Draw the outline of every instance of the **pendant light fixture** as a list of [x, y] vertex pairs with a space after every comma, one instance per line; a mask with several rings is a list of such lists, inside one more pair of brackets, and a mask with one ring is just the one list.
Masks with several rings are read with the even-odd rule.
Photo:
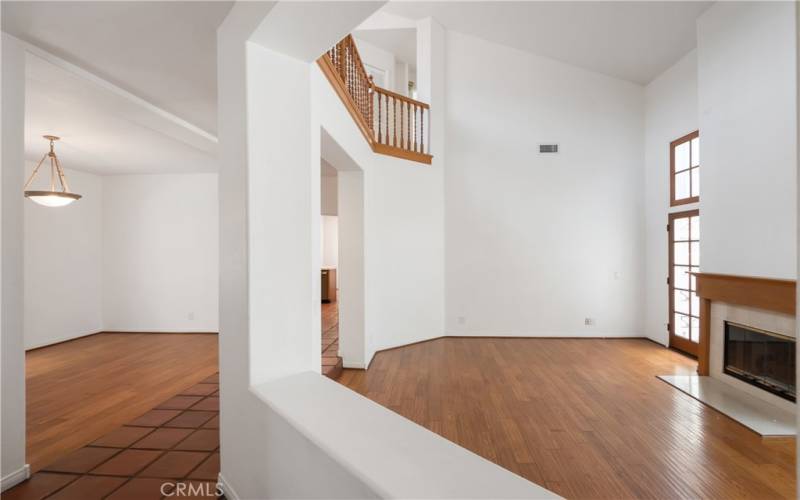
[[[60, 139], [59, 137], [45, 134], [44, 139], [49, 140], [50, 150], [42, 158], [36, 166], [24, 187], [24, 196], [38, 204], [49, 207], [59, 207], [67, 205], [81, 198], [81, 195], [70, 192], [65, 175], [59, 160], [54, 151], [54, 142]], [[41, 166], [48, 157], [50, 158], [50, 166], [51, 174], [49, 191], [38, 191], [28, 190], [29, 187]], [[56, 191], [56, 176], [61, 186], [61, 191]]]

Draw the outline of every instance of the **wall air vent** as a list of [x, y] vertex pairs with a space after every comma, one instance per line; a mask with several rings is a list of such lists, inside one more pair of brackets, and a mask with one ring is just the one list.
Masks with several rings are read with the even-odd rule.
[[542, 153], [558, 153], [558, 144], [540, 144], [539, 147], [539, 152]]

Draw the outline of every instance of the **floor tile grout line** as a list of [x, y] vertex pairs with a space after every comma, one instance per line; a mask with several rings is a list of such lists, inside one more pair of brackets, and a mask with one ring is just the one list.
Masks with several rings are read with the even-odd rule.
[[108, 498], [131, 481], [133, 477], [127, 477], [125, 481], [124, 481], [110, 492], [102, 497], [102, 499]]
[[[66, 483], [49, 494], [42, 498], [47, 498], [52, 496], [64, 489], [78, 480], [83, 476], [79, 473], [74, 479]], [[73, 474], [68, 474], [71, 475], [75, 475]]]
[[[215, 410], [191, 410], [194, 406], [211, 397], [219, 399], [219, 394], [214, 393], [202, 396], [188, 408], [178, 410], [179, 414], [167, 421], [157, 426], [140, 426], [124, 424], [76, 450], [72, 453], [84, 448], [112, 449], [117, 451], [86, 472], [69, 472], [49, 470], [43, 468], [35, 474], [42, 472], [57, 475], [71, 476], [74, 478], [42, 498], [50, 498], [82, 478], [87, 477], [105, 477], [124, 478], [125, 480], [102, 498], [106, 498], [136, 478], [148, 479], [173, 480], [177, 481], [190, 480], [201, 482], [214, 482], [213, 480], [195, 479], [189, 477], [193, 472], [220, 450], [219, 442], [213, 450], [179, 450], [174, 448], [200, 430], [213, 431], [219, 432], [219, 428], [203, 428], [205, 424], [219, 416], [219, 407]], [[196, 453], [203, 453], [207, 455], [185, 474], [179, 478], [172, 477], [168, 478], [144, 476], [139, 475], [170, 451]], [[126, 475], [100, 474], [93, 472], [124, 452], [129, 451], [156, 451], [160, 453], [133, 473]], [[162, 428], [167, 429], [187, 429], [193, 431], [169, 448], [162, 449], [148, 448], [132, 448], [133, 445]], [[125, 447], [101, 446], [91, 444], [124, 427], [147, 428], [149, 432]], [[171, 421], [189, 411], [213, 413], [211, 417], [196, 427], [164, 427]], [[134, 419], [134, 421], [146, 414], [156, 409], [160, 409], [158, 405]], [[182, 394], [177, 394], [164, 401], [168, 401]], [[206, 382], [202, 381], [191, 386], [192, 387]], [[206, 385], [213, 385], [211, 381]], [[219, 376], [218, 372], [208, 378], [215, 375]]]
[[199, 463], [192, 469], [186, 474], [185, 478], [190, 479], [191, 474], [207, 461], [211, 459], [212, 458], [214, 454], [219, 454], [220, 447], [218, 446], [215, 450], [211, 452], [211, 454]]
[[[87, 445], [75, 450], [72, 454], [84, 448], [90, 447], [94, 448], [109, 449], [117, 450], [111, 455], [105, 459], [94, 467], [95, 468], [105, 463], [121, 453], [125, 448], [119, 448], [104, 446], [91, 446]], [[58, 472], [68, 474], [78, 474], [80, 475], [88, 473], [84, 472], [70, 473], [70, 472], [51, 470], [53, 469], [41, 468], [39, 472], [51, 472], [49, 473]], [[53, 463], [59, 463], [57, 461]]]

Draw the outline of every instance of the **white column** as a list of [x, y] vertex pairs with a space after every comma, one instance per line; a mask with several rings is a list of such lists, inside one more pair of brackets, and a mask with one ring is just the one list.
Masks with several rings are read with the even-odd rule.
[[263, 432], [259, 404], [249, 391], [250, 383], [248, 275], [247, 153], [246, 42], [273, 5], [265, 2], [237, 2], [217, 32], [217, 65], [218, 99], [220, 257], [219, 272], [219, 349], [221, 422], [220, 429], [222, 474], [226, 482], [237, 486], [241, 494], [248, 494], [258, 483], [253, 463], [258, 455], [248, 452], [253, 446], [254, 433]]
[[2, 143], [0, 147], [2, 155], [2, 172], [0, 184], [2, 211], [0, 238], [1, 253], [0, 272], [2, 287], [0, 294], [0, 314], [2, 370], [2, 427], [0, 437], [2, 444], [2, 462], [1, 469], [3, 490], [26, 478], [27, 470], [25, 463], [25, 389], [23, 311], [23, 199], [22, 192], [24, 167], [25, 51], [15, 38], [2, 33], [2, 99], [0, 103], [2, 115]]
[[445, 163], [445, 108], [446, 33], [443, 26], [430, 17], [417, 21], [417, 80], [418, 100], [428, 103], [431, 107], [430, 136], [424, 138], [425, 142], [430, 144], [434, 163], [442, 167]]
[[446, 230], [445, 217], [445, 178], [447, 173], [445, 134], [446, 122], [446, 29], [431, 17], [417, 21], [417, 80], [418, 100], [430, 104], [430, 121], [424, 125], [431, 131], [425, 138], [426, 143], [430, 145], [430, 152], [433, 156], [430, 182], [441, 194], [435, 203], [435, 209], [431, 211], [430, 223], [439, 226], [431, 232], [441, 236], [430, 255], [437, 260], [436, 270], [440, 272], [436, 277], [436, 282], [440, 287], [434, 296], [437, 308], [441, 311], [438, 329], [442, 335], [446, 335], [445, 320], [447, 316], [446, 287], [447, 263], [445, 259], [445, 234]]
[[320, 146], [319, 131], [312, 133], [310, 97], [310, 64], [249, 42], [247, 49], [248, 151], [248, 229], [251, 384], [255, 385], [277, 377], [310, 370], [320, 371], [321, 358], [320, 289]]

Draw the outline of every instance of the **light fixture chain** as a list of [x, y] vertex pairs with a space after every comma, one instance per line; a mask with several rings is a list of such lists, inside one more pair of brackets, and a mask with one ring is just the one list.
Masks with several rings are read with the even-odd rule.
[[38, 171], [44, 161], [48, 156], [48, 153], [45, 153], [32, 172], [30, 176], [26, 182], [23, 188], [23, 191], [26, 191], [32, 182]]
[[54, 155], [53, 159], [54, 158], [59, 177], [63, 192], [70, 192], [66, 177], [58, 159], [58, 157]]
[[50, 155], [51, 163], [50, 189], [50, 191], [51, 191], [55, 192], [56, 174], [56, 166], [54, 158], [52, 155]]

